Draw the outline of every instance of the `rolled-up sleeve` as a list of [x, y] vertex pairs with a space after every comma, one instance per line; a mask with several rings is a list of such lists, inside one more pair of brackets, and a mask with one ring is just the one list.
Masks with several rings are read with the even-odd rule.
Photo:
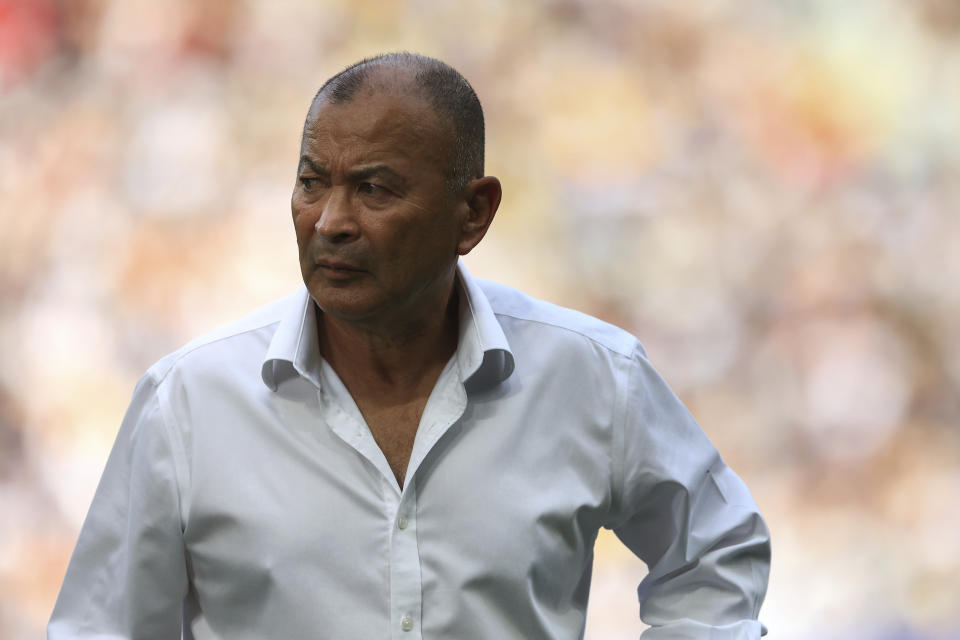
[[613, 504], [610, 528], [648, 567], [649, 573], [638, 586], [641, 619], [651, 627], [642, 635], [647, 640], [709, 638], [713, 640], [756, 639], [767, 632], [757, 619], [766, 590], [770, 564], [769, 532], [746, 486], [728, 467], [688, 411], [651, 366], [639, 346], [628, 366], [627, 380], [614, 431], [613, 472]]
[[155, 384], [148, 374], [138, 383], [84, 523], [47, 630], [48, 640], [74, 638], [123, 639], [130, 638], [180, 639], [182, 607], [188, 584], [182, 533], [178, 476], [179, 451], [164, 421]]

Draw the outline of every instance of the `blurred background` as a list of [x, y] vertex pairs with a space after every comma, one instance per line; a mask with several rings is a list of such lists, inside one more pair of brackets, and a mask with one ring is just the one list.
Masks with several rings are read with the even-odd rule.
[[[298, 287], [300, 280], [289, 207], [302, 121], [312, 95], [325, 78], [364, 56], [403, 48], [442, 58], [465, 74], [485, 104], [488, 132], [488, 172], [503, 179], [505, 198], [493, 230], [467, 263], [473, 273], [606, 319], [639, 335], [659, 368], [751, 489], [772, 530], [774, 558], [770, 589], [761, 617], [777, 639], [960, 639], [960, 77], [960, 2], [949, 0], [834, 2], [827, 0], [668, 0], [396, 1], [0, 0], [0, 638], [41, 638], [81, 524], [135, 382], [150, 364], [196, 335]], [[639, 635], [635, 587], [646, 570], [606, 533], [599, 539], [587, 638], [621, 639]]]

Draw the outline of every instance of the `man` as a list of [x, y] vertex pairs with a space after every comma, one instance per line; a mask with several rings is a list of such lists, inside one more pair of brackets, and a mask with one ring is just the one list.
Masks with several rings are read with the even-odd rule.
[[440, 61], [410, 54], [389, 54], [351, 66], [321, 87], [306, 117], [292, 209], [305, 288], [191, 343], [155, 364], [139, 382], [69, 566], [48, 630], [55, 638], [285, 638], [567, 639], [583, 635], [594, 540], [600, 527], [611, 528], [651, 569], [639, 586], [640, 612], [654, 638], [758, 638], [762, 629], [756, 618], [765, 591], [769, 564], [768, 534], [748, 492], [654, 370], [634, 336], [597, 320], [526, 297], [510, 288], [474, 280], [457, 262], [483, 239], [501, 200], [500, 182], [483, 174], [483, 120], [479, 102], [466, 80]]

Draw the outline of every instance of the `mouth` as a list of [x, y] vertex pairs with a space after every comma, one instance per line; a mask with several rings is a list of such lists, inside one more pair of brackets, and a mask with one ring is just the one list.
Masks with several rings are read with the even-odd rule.
[[325, 273], [331, 276], [338, 276], [342, 277], [362, 273], [364, 270], [347, 263], [324, 260], [320, 260], [315, 263]]

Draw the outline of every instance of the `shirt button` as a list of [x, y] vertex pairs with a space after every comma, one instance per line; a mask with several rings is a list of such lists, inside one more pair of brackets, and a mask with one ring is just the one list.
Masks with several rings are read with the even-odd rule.
[[409, 616], [405, 616], [400, 620], [401, 625], [401, 629], [406, 632], [411, 631], [413, 627], [413, 619]]
[[404, 530], [408, 525], [408, 520], [406, 516], [400, 516], [397, 523], [399, 529]]

